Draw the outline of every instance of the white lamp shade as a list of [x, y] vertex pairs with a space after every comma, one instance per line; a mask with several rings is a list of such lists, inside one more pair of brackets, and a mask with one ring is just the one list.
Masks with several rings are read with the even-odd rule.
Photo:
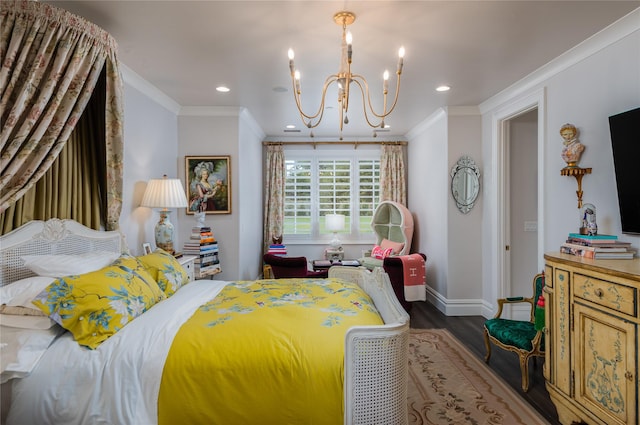
[[179, 179], [169, 179], [165, 176], [161, 179], [151, 179], [148, 183], [140, 205], [144, 207], [159, 208], [186, 208], [188, 204], [184, 189]]
[[345, 215], [339, 214], [326, 214], [325, 217], [325, 226], [328, 231], [336, 232], [344, 230], [345, 226]]

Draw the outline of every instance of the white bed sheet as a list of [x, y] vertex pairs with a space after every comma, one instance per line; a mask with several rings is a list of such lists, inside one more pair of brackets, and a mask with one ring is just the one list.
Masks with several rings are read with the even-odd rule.
[[176, 294], [158, 304], [123, 328], [93, 351], [79, 346], [68, 332], [57, 339], [42, 357], [38, 365], [29, 377], [13, 381], [12, 403], [6, 425], [16, 425], [28, 423], [49, 424], [123, 424], [141, 425], [157, 423], [157, 403], [163, 367], [173, 339], [180, 327], [196, 310], [199, 306], [214, 298], [228, 282], [222, 281], [199, 280], [182, 287]]

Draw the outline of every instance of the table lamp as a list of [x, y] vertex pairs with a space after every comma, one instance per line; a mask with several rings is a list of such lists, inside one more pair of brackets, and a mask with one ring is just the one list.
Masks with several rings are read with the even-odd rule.
[[153, 208], [159, 208], [160, 218], [159, 222], [155, 225], [155, 238], [156, 246], [170, 253], [174, 253], [173, 245], [174, 239], [174, 227], [169, 218], [170, 213], [169, 208], [186, 208], [188, 204], [184, 189], [179, 179], [168, 179], [165, 174], [162, 179], [151, 179], [148, 183], [142, 199], [141, 206]]
[[337, 232], [344, 230], [345, 226], [345, 215], [339, 214], [326, 214], [325, 217], [325, 226], [327, 230], [333, 232], [333, 238], [330, 243], [332, 249], [337, 250], [341, 248], [341, 242], [338, 237]]

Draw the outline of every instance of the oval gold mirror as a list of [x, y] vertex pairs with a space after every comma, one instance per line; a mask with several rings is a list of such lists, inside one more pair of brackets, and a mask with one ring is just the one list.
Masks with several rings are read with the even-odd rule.
[[472, 209], [479, 194], [480, 186], [480, 172], [473, 159], [467, 156], [462, 156], [452, 168], [451, 173], [451, 193], [458, 209], [464, 214], [468, 213]]

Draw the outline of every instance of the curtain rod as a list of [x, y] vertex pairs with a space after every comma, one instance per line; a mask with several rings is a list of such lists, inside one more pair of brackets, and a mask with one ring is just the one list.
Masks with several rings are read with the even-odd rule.
[[315, 150], [317, 145], [353, 145], [355, 150], [359, 145], [393, 145], [406, 146], [408, 142], [404, 141], [316, 141], [303, 141], [299, 142], [287, 141], [262, 141], [263, 146], [291, 145], [312, 145]]

